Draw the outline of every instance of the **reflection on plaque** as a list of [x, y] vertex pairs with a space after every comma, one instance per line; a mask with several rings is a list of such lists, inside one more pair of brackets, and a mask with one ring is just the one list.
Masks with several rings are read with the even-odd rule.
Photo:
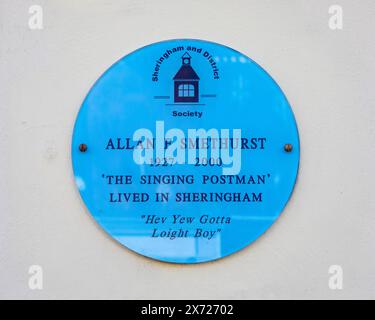
[[244, 55], [228, 47], [205, 41], [184, 39], [160, 42], [139, 49], [119, 60], [103, 74], [91, 89], [81, 107], [75, 125], [72, 144], [72, 159], [76, 183], [84, 202], [97, 223], [112, 237], [131, 250], [157, 260], [178, 263], [197, 263], [219, 259], [246, 247], [266, 231], [279, 216], [291, 195], [296, 180], [299, 160], [299, 143], [296, 123], [288, 101], [275, 81], [256, 63]]

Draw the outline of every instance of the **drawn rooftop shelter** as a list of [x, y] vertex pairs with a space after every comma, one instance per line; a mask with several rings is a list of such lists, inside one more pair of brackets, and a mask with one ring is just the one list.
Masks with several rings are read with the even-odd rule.
[[191, 57], [186, 51], [182, 57], [182, 65], [179, 70], [173, 78], [174, 82], [174, 102], [180, 103], [183, 102], [199, 102], [199, 82], [200, 78], [194, 70], [191, 65]]

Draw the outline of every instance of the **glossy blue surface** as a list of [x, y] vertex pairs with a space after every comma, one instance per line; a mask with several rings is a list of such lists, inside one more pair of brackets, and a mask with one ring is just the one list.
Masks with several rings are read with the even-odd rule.
[[[279, 216], [290, 197], [296, 180], [299, 160], [299, 143], [297, 127], [290, 105], [278, 85], [259, 65], [241, 53], [221, 45], [205, 41], [184, 39], [160, 42], [139, 49], [121, 59], [106, 71], [93, 86], [82, 105], [76, 121], [72, 143], [72, 157], [75, 180], [85, 204], [94, 218], [103, 229], [121, 244], [138, 253], [158, 260], [177, 263], [196, 263], [209, 261], [224, 257], [247, 246], [265, 232]], [[241, 129], [241, 137], [256, 142], [257, 148], [243, 149], [241, 153], [241, 170], [237, 175], [251, 183], [245, 184], [202, 184], [203, 176], [217, 177], [228, 183], [221, 166], [196, 166], [192, 164], [180, 164], [161, 166], [147, 164], [139, 165], [133, 161], [133, 149], [126, 149], [137, 143], [132, 140], [134, 132], [144, 127], [155, 133], [156, 121], [164, 121], [165, 132], [174, 127], [186, 133], [188, 129]], [[194, 184], [175, 184], [169, 183], [141, 184], [141, 176], [148, 175], [193, 175]], [[227, 194], [240, 193], [240, 198], [247, 193], [251, 201], [241, 202], [224, 200], [211, 202], [201, 194]], [[119, 193], [133, 196], [136, 192], [146, 194], [151, 198], [145, 202], [126, 201]], [[176, 201], [179, 193], [196, 193], [200, 202]], [[169, 202], [155, 202], [155, 192], [169, 194]], [[285, 143], [293, 144], [293, 152], [284, 152]], [[83, 143], [88, 145], [87, 152], [81, 152], [78, 146]], [[185, 220], [174, 223], [172, 215], [179, 215]], [[174, 116], [173, 112], [190, 112], [189, 116]], [[113, 184], [115, 175], [129, 176], [116, 179], [121, 184]], [[177, 238], [167, 237], [169, 231], [176, 231]], [[212, 218], [213, 223], [204, 223], [206, 215]], [[185, 52], [190, 56], [183, 61]]]

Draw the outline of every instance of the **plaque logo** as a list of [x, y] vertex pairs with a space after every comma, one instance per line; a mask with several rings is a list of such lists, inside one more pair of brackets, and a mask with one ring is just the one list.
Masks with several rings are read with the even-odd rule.
[[179, 70], [173, 78], [174, 82], [174, 101], [178, 103], [179, 102], [199, 102], [199, 82], [200, 78], [192, 67], [191, 64], [191, 56], [186, 51], [182, 57], [182, 64]]
[[[209, 87], [206, 80], [220, 80], [219, 69], [217, 63], [219, 57], [212, 54], [207, 50], [190, 45], [187, 46], [179, 46], [166, 50], [156, 61], [152, 75], [152, 81], [155, 83], [160, 83], [163, 91], [161, 95], [153, 96], [157, 100], [165, 100], [167, 105], [183, 106], [186, 105], [204, 106], [208, 100], [212, 100], [212, 98], [216, 98], [216, 93], [208, 92], [201, 92], [201, 88], [200, 83], [203, 79], [198, 75], [201, 73], [205, 76], [204, 80], [206, 84], [205, 88]], [[167, 60], [172, 61], [174, 65], [177, 58], [178, 64], [173, 74], [168, 74], [171, 64], [166, 63]], [[171, 95], [167, 95], [165, 89], [171, 78], [173, 88]], [[162, 66], [168, 66], [166, 71], [162, 72]], [[199, 66], [199, 70], [195, 69]]]

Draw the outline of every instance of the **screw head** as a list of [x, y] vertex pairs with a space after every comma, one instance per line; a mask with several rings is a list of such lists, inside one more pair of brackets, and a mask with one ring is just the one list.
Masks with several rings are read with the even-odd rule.
[[87, 145], [82, 143], [82, 144], [79, 145], [79, 151], [84, 152], [86, 152], [88, 147], [87, 146]]
[[294, 149], [293, 148], [292, 144], [287, 143], [287, 144], [284, 145], [284, 149], [286, 152], [290, 152]]

